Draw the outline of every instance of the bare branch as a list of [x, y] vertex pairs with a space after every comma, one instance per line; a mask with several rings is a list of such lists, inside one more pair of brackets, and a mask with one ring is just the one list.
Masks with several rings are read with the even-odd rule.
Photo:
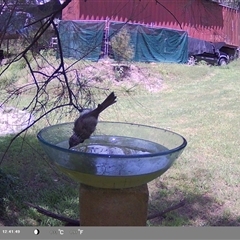
[[12, 144], [15, 140], [16, 139], [23, 133], [26, 131], [38, 122], [38, 121], [51, 112], [57, 109], [62, 108], [67, 106], [71, 106], [70, 105], [68, 102], [67, 104], [63, 104], [63, 105], [56, 106], [52, 108], [48, 111], [43, 114], [30, 124], [25, 128], [15, 135], [11, 140], [6, 149], [6, 150], [3, 155], [1, 159], [0, 164], [1, 165], [5, 157], [5, 156]]
[[155, 0], [157, 4], [158, 4], [162, 7], [172, 16], [173, 16], [173, 17], [179, 25], [181, 29], [182, 29], [182, 28], [181, 24], [172, 12], [166, 7], [158, 0]]
[[152, 214], [147, 217], [147, 221], [148, 220], [159, 217], [163, 216], [167, 213], [171, 211], [175, 210], [185, 205], [185, 200], [180, 201], [178, 204], [177, 204], [170, 207], [158, 213]]
[[78, 220], [72, 219], [68, 217], [51, 212], [45, 209], [28, 202], [26, 202], [24, 203], [30, 207], [34, 208], [40, 213], [49, 217], [62, 221], [67, 223], [71, 226], [78, 226], [80, 225], [80, 221]]

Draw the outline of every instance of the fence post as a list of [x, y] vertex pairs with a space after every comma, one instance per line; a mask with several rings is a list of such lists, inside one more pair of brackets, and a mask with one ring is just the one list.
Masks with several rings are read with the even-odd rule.
[[107, 17], [105, 21], [105, 35], [104, 39], [105, 37], [104, 42], [105, 42], [104, 47], [104, 57], [107, 56], [108, 56], [109, 52], [109, 18]]

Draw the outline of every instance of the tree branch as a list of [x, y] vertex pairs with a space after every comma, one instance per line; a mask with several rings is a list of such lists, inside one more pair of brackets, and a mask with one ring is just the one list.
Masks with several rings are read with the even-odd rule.
[[157, 4], [158, 4], [164, 8], [169, 14], [170, 12], [170, 14], [176, 21], [179, 25], [181, 29], [182, 29], [182, 28], [181, 24], [172, 12], [166, 7], [161, 3], [160, 2], [159, 0], [155, 0]]
[[[25, 202], [25, 204], [31, 207], [36, 209], [38, 212], [42, 214], [50, 217], [67, 223], [68, 225], [73, 226], [78, 226], [80, 225], [80, 221], [75, 219], [73, 219], [57, 214], [54, 213], [40, 207], [35, 205], [28, 202]], [[152, 214], [147, 217], [147, 221], [148, 220], [155, 218], [160, 217], [171, 211], [175, 210], [185, 205], [185, 200], [182, 200], [177, 204], [170, 207], [166, 209], [165, 210], [158, 213]]]
[[11, 140], [6, 149], [1, 159], [0, 164], [1, 165], [6, 155], [6, 154], [10, 148], [12, 144], [15, 140], [17, 138], [23, 133], [26, 131], [41, 119], [48, 114], [53, 111], [57, 109], [62, 108], [67, 106], [71, 106], [70, 105], [68, 102], [67, 104], [63, 104], [63, 105], [56, 106], [52, 108], [48, 111], [43, 114], [38, 118], [34, 121], [21, 131], [14, 136]]
[[153, 219], [154, 218], [161, 217], [167, 213], [171, 211], [175, 210], [185, 205], [185, 200], [180, 201], [178, 204], [177, 204], [170, 207], [158, 213], [152, 214], [147, 217], [147, 220]]
[[38, 212], [42, 214], [50, 217], [67, 223], [71, 225], [72, 226], [80, 226], [80, 221], [78, 220], [73, 219], [54, 213], [40, 207], [35, 205], [28, 202], [26, 202], [24, 203], [30, 207], [35, 208]]

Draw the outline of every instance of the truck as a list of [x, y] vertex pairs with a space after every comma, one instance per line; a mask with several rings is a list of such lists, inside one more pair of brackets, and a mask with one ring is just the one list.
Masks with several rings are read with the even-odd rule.
[[188, 40], [188, 63], [192, 65], [193, 65], [197, 62], [204, 61], [210, 64], [215, 65], [222, 66], [226, 65], [231, 61], [239, 57], [239, 48], [235, 47], [232, 46], [231, 48], [227, 47], [225, 42], [210, 42], [194, 38], [189, 37]]

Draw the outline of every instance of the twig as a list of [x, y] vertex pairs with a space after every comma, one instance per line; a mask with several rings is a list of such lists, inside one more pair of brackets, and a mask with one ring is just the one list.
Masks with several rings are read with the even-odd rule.
[[[31, 207], [36, 209], [38, 212], [42, 214], [50, 217], [67, 223], [68, 225], [73, 226], [80, 226], [80, 221], [78, 220], [73, 219], [57, 214], [51, 212], [47, 210], [35, 205], [28, 202], [25, 202], [25, 204]], [[182, 200], [177, 204], [170, 207], [161, 212], [153, 214], [148, 216], [147, 219], [148, 220], [158, 217], [160, 217], [171, 211], [175, 210], [185, 205], [185, 200]]]
[[67, 223], [72, 226], [78, 226], [80, 225], [80, 221], [78, 220], [73, 219], [54, 213], [53, 213], [47, 210], [33, 204], [28, 202], [25, 202], [25, 204], [31, 207], [36, 209], [38, 212], [42, 214], [50, 217]]
[[155, 218], [160, 217], [171, 211], [175, 210], [185, 205], [185, 200], [180, 201], [178, 204], [177, 204], [170, 207], [158, 213], [152, 214], [147, 217], [147, 221], [148, 220]]
[[180, 23], [173, 13], [166, 7], [161, 3], [160, 2], [159, 0], [155, 0], [156, 2], [156, 4], [158, 4], [164, 8], [175, 20], [179, 25], [182, 30], [182, 28], [181, 23]]
[[59, 105], [53, 108], [46, 112], [42, 115], [39, 117], [25, 128], [15, 135], [10, 141], [10, 142], [7, 147], [0, 161], [0, 165], [1, 165], [8, 151], [15, 140], [16, 139], [23, 133], [31, 127], [41, 119], [48, 114], [53, 111], [57, 109], [62, 108], [68, 106], [70, 106], [70, 104], [66, 103], [68, 104]]

